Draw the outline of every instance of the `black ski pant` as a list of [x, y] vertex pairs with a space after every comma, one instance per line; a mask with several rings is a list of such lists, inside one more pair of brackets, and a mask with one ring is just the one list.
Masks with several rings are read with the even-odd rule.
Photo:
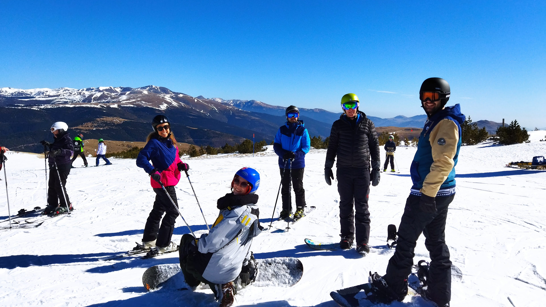
[[206, 255], [199, 253], [198, 249], [195, 242], [195, 237], [190, 234], [184, 234], [181, 240], [179, 250], [179, 258], [180, 264], [186, 283], [192, 287], [196, 287], [202, 282], [208, 284], [214, 293], [214, 284], [205, 279], [202, 275], [212, 255], [213, 254], [206, 254]]
[[303, 182], [304, 168], [298, 169], [284, 169], [280, 169], [281, 176], [281, 180], [282, 190], [281, 189], [282, 196], [283, 210], [292, 211], [291, 196], [291, 184], [293, 184], [296, 201], [296, 205], [297, 209], [303, 208], [306, 206], [305, 197], [305, 191], [303, 187]]
[[370, 232], [370, 213], [368, 209], [368, 199], [370, 180], [370, 170], [363, 168], [337, 168], [338, 190], [340, 197], [340, 205], [339, 203], [340, 213], [341, 236], [351, 239], [354, 239], [356, 227], [356, 244], [368, 243]]
[[395, 169], [394, 164], [394, 155], [386, 155], [386, 160], [384, 164], [384, 168], [382, 169], [386, 170], [389, 163], [390, 161], [391, 169], [393, 170]]
[[[67, 201], [70, 205], [70, 201], [66, 189], [66, 181], [71, 169], [71, 164], [58, 164], [57, 167], [59, 172], [57, 174], [56, 166], [50, 167], [50, 174], [48, 184], [48, 207], [53, 209], [60, 205], [63, 207], [67, 207]], [[66, 196], [66, 202], [64, 201]]]
[[[153, 188], [156, 195], [152, 211], [150, 213], [145, 226], [142, 240], [145, 242], [156, 240], [156, 246], [161, 247], [167, 247], [170, 243], [174, 229], [175, 221], [179, 214], [177, 208], [175, 208], [167, 195], [162, 188]], [[174, 186], [166, 186], [165, 188], [178, 208], [176, 193]], [[162, 220], [163, 213], [166, 213], [165, 217]]]
[[429, 252], [431, 260], [428, 279], [428, 287], [427, 294], [434, 301], [438, 303], [446, 303], [450, 301], [451, 297], [451, 265], [449, 249], [445, 242], [445, 229], [449, 203], [453, 201], [455, 194], [448, 196], [442, 196], [436, 197], [436, 202], [437, 212], [433, 213], [423, 212], [419, 207], [420, 196], [410, 195], [407, 200], [404, 213], [398, 231], [398, 238], [396, 250], [393, 256], [390, 258], [386, 274], [384, 277], [390, 287], [397, 293], [402, 293], [407, 290], [407, 283], [405, 282], [410, 274], [413, 265], [414, 251], [417, 241], [421, 233], [426, 237], [425, 245]]
[[71, 161], [73, 163], [78, 157], [79, 155], [82, 158], [85, 165], [87, 167], [88, 165], [84, 152], [78, 151], [80, 152], [75, 152]]

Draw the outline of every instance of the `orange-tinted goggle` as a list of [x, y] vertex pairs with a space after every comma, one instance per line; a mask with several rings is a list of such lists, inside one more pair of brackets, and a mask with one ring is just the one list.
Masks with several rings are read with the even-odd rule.
[[440, 93], [436, 92], [422, 92], [421, 95], [420, 100], [423, 101], [427, 100], [428, 99], [432, 101], [435, 101], [440, 99]]
[[432, 101], [449, 98], [450, 95], [437, 92], [423, 92], [421, 93], [420, 94], [420, 100], [423, 101], [429, 99]]

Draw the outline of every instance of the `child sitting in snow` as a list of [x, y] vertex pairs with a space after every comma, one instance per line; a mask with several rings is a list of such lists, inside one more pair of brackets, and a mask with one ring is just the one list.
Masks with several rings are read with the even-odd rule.
[[260, 184], [260, 175], [255, 169], [245, 167], [239, 170], [234, 176], [231, 185], [232, 192], [218, 199], [217, 206], [220, 211], [219, 215], [208, 234], [203, 234], [198, 240], [190, 234], [184, 234], [181, 240], [179, 253], [180, 257], [180, 265], [187, 284], [192, 287], [196, 287], [202, 282], [208, 284], [214, 293], [221, 307], [227, 307], [233, 304], [235, 291], [234, 282], [238, 278], [242, 284], [249, 284], [255, 277], [250, 249], [253, 238], [261, 232], [259, 222], [259, 211], [257, 207], [258, 195], [255, 194]]

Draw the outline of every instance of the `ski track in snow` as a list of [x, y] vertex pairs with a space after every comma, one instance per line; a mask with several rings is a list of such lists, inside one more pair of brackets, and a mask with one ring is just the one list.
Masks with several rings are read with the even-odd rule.
[[[0, 306], [217, 306], [209, 288], [201, 286], [194, 291], [180, 291], [176, 288], [146, 292], [141, 283], [142, 273], [150, 266], [165, 263], [178, 263], [178, 255], [174, 253], [143, 261], [137, 256], [106, 260], [133, 248], [135, 240], [140, 242], [145, 222], [155, 197], [146, 174], [135, 165], [135, 160], [111, 159], [113, 166], [84, 168], [78, 158], [68, 180], [67, 189], [75, 210], [72, 215], [46, 220], [39, 228], [0, 230], [3, 247], [0, 252]], [[453, 278], [451, 306], [543, 306], [546, 299], [546, 180], [546, 172], [517, 170], [504, 167], [509, 161], [530, 161], [534, 155], [546, 155], [546, 143], [534, 139], [544, 137], [545, 131], [532, 131], [532, 143], [507, 146], [484, 144], [462, 147], [457, 170], [457, 194], [450, 208], [446, 230], [446, 240], [449, 246], [453, 263], [462, 271], [462, 279]], [[248, 287], [237, 294], [234, 306], [336, 306], [328, 294], [332, 291], [366, 282], [369, 270], [383, 274], [394, 250], [378, 249], [362, 258], [353, 250], [317, 251], [308, 249], [303, 241], [307, 237], [322, 242], [337, 242], [339, 238], [339, 218], [337, 182], [330, 186], [326, 185], [323, 174], [325, 150], [313, 150], [307, 155], [304, 183], [307, 204], [317, 206], [316, 210], [285, 231], [286, 223], [274, 221], [272, 230], [265, 231], [254, 240], [252, 249], [257, 259], [273, 257], [298, 257], [304, 265], [304, 274], [301, 280], [291, 288], [273, 287]], [[182, 157], [191, 166], [190, 178], [208, 223], [212, 225], [217, 215], [216, 200], [228, 192], [233, 174], [243, 166], [255, 167], [261, 174], [261, 185], [259, 191], [260, 218], [264, 227], [269, 225], [280, 181], [277, 157], [270, 151], [255, 155], [229, 155], [192, 158]], [[371, 225], [370, 246], [385, 246], [388, 224], [399, 224], [411, 184], [409, 169], [416, 148], [398, 147], [395, 157], [398, 173], [382, 173], [379, 186], [371, 188], [369, 199]], [[29, 210], [37, 206], [45, 207], [46, 190], [43, 157], [8, 151], [7, 169], [10, 205], [12, 214], [23, 208]], [[197, 236], [207, 230], [187, 178], [183, 175], [176, 189], [181, 211]], [[395, 302], [389, 306], [433, 306], [421, 298], [408, 296], [404, 302]], [[7, 218], [7, 205], [3, 169], [0, 193], [0, 219]], [[422, 235], [415, 250], [415, 261], [429, 258]], [[190, 231], [179, 217], [172, 240], [178, 243], [182, 235]], [[279, 216], [282, 205], [279, 197], [274, 218]]]

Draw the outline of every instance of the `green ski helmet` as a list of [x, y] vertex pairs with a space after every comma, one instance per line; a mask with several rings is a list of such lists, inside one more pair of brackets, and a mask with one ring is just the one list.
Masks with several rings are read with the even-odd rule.
[[356, 94], [352, 93], [348, 93], [343, 96], [341, 100], [341, 104], [347, 103], [348, 102], [352, 102], [354, 101], [359, 102], [359, 99]]
[[101, 138], [99, 138], [98, 142], [102, 142], [105, 141]]

